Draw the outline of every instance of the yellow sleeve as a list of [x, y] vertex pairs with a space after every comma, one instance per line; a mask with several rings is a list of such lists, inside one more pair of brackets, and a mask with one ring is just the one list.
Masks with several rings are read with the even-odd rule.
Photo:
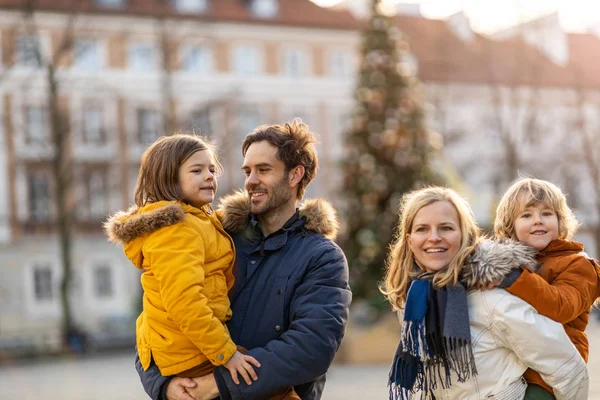
[[161, 296], [166, 310], [185, 336], [191, 340], [207, 357], [215, 365], [221, 365], [227, 362], [236, 351], [236, 347], [232, 340], [226, 327], [214, 316], [204, 292], [204, 270], [205, 250], [202, 238], [195, 229], [183, 222], [163, 228], [150, 235], [144, 246], [144, 252], [149, 261], [151, 271], [159, 282]]

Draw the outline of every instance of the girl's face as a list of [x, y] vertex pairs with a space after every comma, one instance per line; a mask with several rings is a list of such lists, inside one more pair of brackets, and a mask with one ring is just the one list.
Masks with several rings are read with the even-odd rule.
[[549, 205], [542, 203], [538, 203], [524, 208], [517, 215], [514, 224], [515, 235], [519, 241], [524, 243], [539, 250], [543, 250], [552, 241], [559, 238], [559, 225], [557, 213]]
[[211, 150], [201, 150], [196, 152], [185, 161], [179, 168], [179, 182], [182, 194], [182, 201], [195, 207], [199, 208], [214, 201], [214, 196], [217, 190], [217, 179], [215, 174], [216, 168]]
[[416, 213], [410, 233], [406, 235], [408, 243], [418, 265], [427, 272], [437, 272], [448, 266], [460, 249], [462, 235], [460, 226], [458, 213], [454, 206], [447, 201], [437, 201], [429, 205], [423, 207]]

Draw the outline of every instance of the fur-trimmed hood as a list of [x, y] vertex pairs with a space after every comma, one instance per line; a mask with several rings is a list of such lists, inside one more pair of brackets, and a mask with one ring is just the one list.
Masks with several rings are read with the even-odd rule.
[[[299, 206], [300, 217], [306, 219], [304, 229], [318, 233], [329, 239], [334, 240], [337, 236], [339, 229], [339, 224], [336, 213], [332, 205], [324, 199], [307, 199]], [[241, 231], [245, 226], [248, 221], [250, 213], [250, 200], [246, 191], [238, 191], [233, 194], [223, 197], [219, 203], [218, 212], [221, 214], [223, 226], [227, 232], [235, 233]]]
[[153, 203], [140, 208], [133, 206], [126, 211], [120, 211], [109, 217], [104, 224], [104, 228], [109, 241], [116, 244], [124, 245], [143, 235], [154, 232], [162, 227], [173, 225], [184, 220], [185, 216], [186, 208], [193, 208], [177, 202], [166, 202], [162, 201]]
[[485, 287], [489, 283], [496, 284], [502, 281], [505, 276], [512, 270], [520, 268], [525, 268], [533, 272], [537, 271], [539, 265], [535, 258], [537, 251], [536, 249], [519, 242], [512, 240], [493, 241], [488, 239], [483, 239], [477, 246], [475, 253], [469, 258], [462, 272], [461, 280], [463, 284], [468, 290], [477, 287]]

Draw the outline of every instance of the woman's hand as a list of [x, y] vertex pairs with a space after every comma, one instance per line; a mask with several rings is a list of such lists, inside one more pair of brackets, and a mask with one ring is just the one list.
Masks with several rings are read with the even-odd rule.
[[258, 378], [251, 364], [258, 368], [262, 365], [253, 357], [248, 355], [244, 355], [238, 351], [236, 351], [229, 361], [224, 365], [230, 372], [233, 380], [235, 384], [239, 385], [238, 372], [242, 377], [248, 386], [252, 384], [252, 380], [256, 381]]

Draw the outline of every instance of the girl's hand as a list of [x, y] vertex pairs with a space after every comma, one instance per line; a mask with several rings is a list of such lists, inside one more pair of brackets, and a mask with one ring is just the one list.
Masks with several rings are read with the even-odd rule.
[[258, 368], [262, 365], [253, 357], [248, 355], [244, 355], [237, 351], [224, 366], [230, 371], [233, 380], [235, 384], [239, 385], [238, 374], [239, 372], [242, 377], [248, 386], [252, 384], [252, 380], [256, 381], [258, 378], [251, 364]]

